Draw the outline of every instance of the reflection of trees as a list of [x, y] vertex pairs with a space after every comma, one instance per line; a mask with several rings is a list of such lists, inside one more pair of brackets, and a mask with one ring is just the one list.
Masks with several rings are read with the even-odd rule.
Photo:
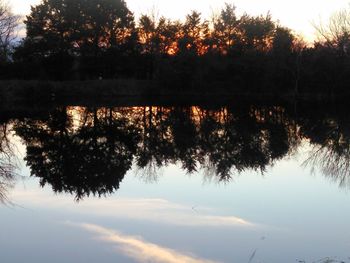
[[196, 171], [196, 161], [200, 161], [201, 157], [199, 153], [200, 145], [198, 141], [198, 133], [196, 129], [196, 125], [191, 118], [191, 113], [190, 108], [186, 108], [182, 109], [174, 109], [170, 112], [169, 117], [169, 127], [171, 131], [175, 154], [174, 159], [182, 164], [182, 168], [190, 173]]
[[39, 177], [41, 185], [50, 184], [54, 191], [74, 193], [78, 199], [91, 194], [101, 196], [117, 190], [120, 182], [131, 167], [133, 161], [149, 175], [156, 176], [156, 169], [167, 164], [179, 164], [189, 174], [205, 167], [220, 179], [228, 179], [232, 171], [242, 172], [246, 169], [263, 170], [275, 160], [284, 157], [290, 150], [289, 127], [281, 116], [275, 119], [275, 115], [281, 114], [280, 108], [269, 110], [249, 107], [236, 109], [224, 108], [209, 110], [198, 107], [148, 107], [126, 108], [63, 108], [51, 112], [46, 118], [38, 120], [28, 119], [18, 122], [15, 128], [16, 133], [23, 139], [27, 147], [26, 163], [30, 166], [32, 175]]
[[233, 107], [205, 108], [201, 107], [164, 107], [156, 106], [121, 108], [58, 108], [46, 117], [39, 120], [28, 119], [18, 122], [15, 129], [27, 146], [26, 160], [33, 174], [41, 179], [41, 185], [50, 184], [56, 192], [64, 192], [75, 193], [77, 200], [91, 194], [100, 196], [111, 193], [119, 188], [119, 184], [128, 170], [135, 164], [150, 178], [156, 176], [158, 168], [171, 164], [180, 165], [187, 173], [193, 173], [201, 169], [219, 180], [228, 180], [233, 175], [248, 170], [264, 171], [268, 166], [296, 151], [303, 139], [308, 139], [316, 148], [308, 163], [321, 167], [325, 173], [343, 184], [347, 183], [350, 170], [350, 128], [346, 119], [324, 116], [303, 114], [296, 119], [286, 108], [278, 106], [240, 105]]
[[31, 168], [31, 173], [41, 179], [41, 185], [51, 184], [55, 192], [64, 192], [74, 193], [78, 200], [83, 197], [92, 194], [101, 196], [112, 192], [117, 189], [127, 170], [131, 168], [133, 154], [135, 150], [134, 138], [135, 134], [133, 130], [129, 129], [127, 120], [123, 118], [113, 118], [114, 110], [103, 110], [99, 111], [95, 109], [81, 111], [79, 123], [75, 123], [72, 116], [64, 107], [50, 114], [47, 119], [38, 121], [26, 120], [17, 125], [16, 132], [24, 141], [27, 146], [26, 162]]
[[[183, 169], [190, 173], [202, 168], [210, 169], [222, 179], [228, 178], [232, 170], [240, 172], [246, 169], [263, 170], [275, 160], [284, 157], [290, 151], [296, 140], [291, 131], [290, 124], [281, 117], [274, 119], [270, 116], [258, 116], [265, 113], [263, 108], [250, 112], [248, 108], [242, 110], [223, 108], [216, 110], [206, 110], [198, 107], [172, 108], [167, 109], [154, 107], [143, 108], [141, 127], [143, 135], [137, 156], [137, 163], [141, 168], [157, 167], [171, 163], [180, 163]], [[272, 113], [276, 115], [283, 113], [273, 108]]]
[[14, 156], [12, 146], [9, 140], [9, 132], [8, 124], [0, 124], [0, 203], [4, 203], [7, 199], [6, 194], [7, 194], [7, 190], [13, 186], [15, 171], [16, 165], [15, 167]]
[[141, 107], [134, 111], [131, 117], [135, 122], [140, 132], [141, 136], [138, 147], [136, 157], [136, 163], [140, 168], [144, 169], [147, 176], [156, 176], [156, 172], [157, 168], [170, 163], [174, 158], [174, 148], [170, 132], [168, 128], [168, 123], [167, 118], [169, 113], [169, 109], [162, 107]]
[[[223, 177], [228, 176], [232, 168], [240, 172], [246, 169], [263, 169], [268, 163], [268, 157], [264, 154], [263, 135], [258, 123], [249, 115], [241, 115], [236, 111], [234, 115], [229, 109], [224, 114], [224, 118], [222, 123], [215, 123], [215, 120], [204, 121], [202, 129], [204, 134], [202, 143], [204, 152], [208, 154], [208, 160], [211, 166], [216, 167], [216, 173]], [[213, 129], [208, 129], [209, 126]]]
[[[50, 184], [55, 192], [68, 192], [76, 195], [77, 200], [90, 195], [106, 195], [115, 191], [126, 173], [135, 163], [150, 179], [156, 177], [158, 168], [171, 164], [180, 165], [187, 173], [193, 173], [201, 169], [207, 174], [220, 180], [228, 180], [233, 175], [248, 170], [264, 171], [267, 167], [275, 164], [279, 160], [295, 152], [303, 139], [308, 139], [315, 149], [308, 162], [321, 168], [326, 175], [330, 176], [342, 184], [349, 184], [350, 172], [350, 128], [347, 119], [338, 118], [316, 114], [310, 115], [304, 113], [297, 117], [286, 108], [279, 106], [238, 105], [234, 107], [207, 108], [201, 107], [166, 107], [156, 106], [121, 108], [85, 108], [77, 107], [59, 108], [49, 113], [47, 117], [36, 120], [28, 118], [16, 124], [15, 131], [23, 140], [27, 147], [26, 161], [31, 170], [32, 175], [39, 177], [42, 185]], [[10, 178], [12, 166], [1, 165], [5, 175], [1, 178]], [[6, 135], [2, 140], [2, 148], [6, 143]], [[3, 126], [5, 135], [7, 130]]]
[[340, 186], [350, 186], [350, 128], [348, 119], [330, 118], [322, 118], [306, 123], [303, 127], [304, 135], [308, 137], [313, 147], [312, 152], [306, 163], [314, 167], [319, 167], [326, 176], [339, 183]]
[[[242, 109], [244, 110], [226, 108], [221, 110], [220, 122], [216, 121], [213, 117], [204, 119], [201, 124], [202, 136], [202, 142], [204, 155], [207, 155], [209, 163], [208, 166], [215, 167], [215, 172], [222, 178], [226, 178], [230, 175], [230, 171], [234, 170], [241, 172], [247, 169], [260, 170], [264, 170], [266, 166], [271, 165], [274, 160], [282, 158], [289, 153], [290, 145], [287, 121], [279, 119], [273, 119], [274, 116], [263, 116], [267, 112], [271, 113], [266, 109]], [[276, 115], [280, 114], [278, 109], [271, 112]]]

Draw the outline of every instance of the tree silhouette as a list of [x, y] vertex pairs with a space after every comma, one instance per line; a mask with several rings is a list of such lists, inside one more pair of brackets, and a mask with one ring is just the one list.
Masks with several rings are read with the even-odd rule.
[[41, 186], [50, 184], [55, 192], [68, 192], [75, 195], [78, 200], [90, 195], [96, 195], [100, 196], [112, 193], [117, 189], [125, 174], [131, 167], [133, 156], [136, 150], [134, 141], [136, 136], [131, 127], [126, 126], [128, 121], [124, 118], [113, 118], [113, 109], [102, 111], [95, 109], [81, 111], [81, 123], [75, 128], [71, 115], [67, 113], [66, 107], [51, 113], [48, 119], [40, 121], [27, 120], [18, 123], [15, 129], [17, 134], [23, 139], [27, 147], [26, 163], [31, 169], [31, 174], [39, 177]]
[[350, 42], [350, 10], [344, 9], [336, 12], [332, 14], [327, 25], [322, 23], [318, 25], [314, 24], [315, 29], [316, 29], [321, 42], [328, 46], [337, 50], [340, 54], [344, 55], [348, 53], [349, 46]]
[[214, 49], [222, 53], [227, 54], [231, 53], [234, 46], [239, 46], [239, 37], [237, 28], [239, 21], [235, 13], [236, 6], [226, 3], [224, 8], [221, 10], [220, 15], [216, 17], [214, 15], [212, 23], [214, 28], [212, 34]]
[[[132, 13], [128, 9], [124, 0], [93, 0], [89, 1], [83, 0], [43, 0], [42, 3], [32, 8], [30, 15], [28, 15], [25, 22], [27, 30], [27, 34], [19, 50], [20, 57], [32, 60], [40, 59], [45, 61], [50, 65], [56, 65], [53, 71], [60, 72], [67, 68], [72, 68], [73, 64], [72, 56], [80, 60], [79, 67], [85, 66], [91, 75], [97, 75], [102, 70], [98, 68], [99, 63], [99, 59], [105, 51], [109, 49], [125, 51], [123, 48], [130, 43], [130, 39], [133, 35], [134, 27], [134, 21]], [[95, 64], [93, 70], [88, 68], [92, 63]]]
[[15, 15], [12, 13], [10, 5], [4, 0], [0, 0], [0, 63], [2, 63], [6, 61], [8, 61], [12, 47], [12, 43], [16, 36], [16, 28], [18, 27], [19, 21], [19, 16]]
[[253, 50], [262, 51], [267, 50], [273, 38], [274, 31], [275, 27], [275, 23], [273, 22], [270, 13], [265, 16], [261, 16], [253, 17], [246, 14], [241, 17], [238, 27], [240, 32], [242, 36], [241, 38], [244, 50]]
[[177, 35], [180, 29], [180, 23], [172, 21], [163, 17], [157, 20], [155, 14], [151, 15], [142, 15], [139, 21], [138, 29], [139, 41], [141, 45], [141, 49], [140, 52], [144, 57], [146, 61], [145, 66], [145, 71], [147, 71], [147, 78], [152, 79], [157, 76], [159, 76], [159, 71], [161, 67], [161, 58], [167, 57], [177, 51], [176, 43], [177, 39]]

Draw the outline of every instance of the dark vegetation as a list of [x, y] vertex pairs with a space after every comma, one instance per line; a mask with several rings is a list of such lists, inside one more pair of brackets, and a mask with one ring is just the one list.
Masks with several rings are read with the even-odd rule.
[[274, 21], [270, 15], [252, 16], [245, 14], [237, 16], [234, 5], [226, 4], [219, 13], [208, 20], [204, 19], [199, 12], [192, 11], [188, 14], [185, 21], [173, 21], [163, 17], [158, 18], [154, 15], [142, 15], [136, 22], [133, 14], [123, 0], [43, 0], [41, 4], [34, 6], [25, 20], [27, 35], [11, 54], [3, 52], [0, 64], [0, 79], [26, 79], [63, 81], [72, 80], [120, 79], [152, 80], [153, 88], [158, 92], [165, 89], [171, 89], [179, 93], [193, 89], [199, 93], [203, 91], [215, 93], [216, 86], [223, 86], [226, 92], [257, 94], [323, 94], [329, 97], [349, 94], [348, 87], [350, 83], [350, 59], [348, 49], [350, 41], [349, 14], [345, 11], [341, 11], [333, 16], [329, 26], [318, 26], [320, 40], [308, 46], [289, 29]]

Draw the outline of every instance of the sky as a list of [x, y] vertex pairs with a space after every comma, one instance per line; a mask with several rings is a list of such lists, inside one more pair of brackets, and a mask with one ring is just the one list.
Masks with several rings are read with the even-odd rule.
[[[178, 0], [174, 1], [164, 0], [126, 0], [129, 9], [137, 16], [142, 13], [150, 13], [153, 9], [160, 15], [175, 19], [184, 19], [187, 13], [191, 10], [196, 10], [202, 13], [203, 17], [209, 17], [214, 12], [219, 10], [223, 6], [225, 2], [233, 3], [237, 8], [237, 13], [242, 14], [246, 12], [251, 15], [258, 15], [270, 12], [274, 20], [279, 20], [281, 25], [286, 26], [294, 30], [298, 34], [309, 40], [314, 39], [315, 31], [312, 23], [319, 23], [320, 19], [326, 21], [331, 14], [340, 9], [350, 7], [350, 0], [296, 0], [292, 1], [274, 0], [237, 0], [233, 1], [227, 0]], [[14, 12], [24, 15], [30, 13], [30, 6], [40, 3], [41, 0], [9, 0], [13, 7]]]

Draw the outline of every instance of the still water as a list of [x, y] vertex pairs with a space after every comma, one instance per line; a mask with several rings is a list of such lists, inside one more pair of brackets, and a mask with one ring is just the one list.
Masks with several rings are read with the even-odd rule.
[[264, 262], [268, 263], [291, 262], [350, 262], [350, 116], [324, 107], [241, 104], [243, 105], [207, 107], [202, 106], [85, 107], [62, 106], [33, 113], [8, 112], [2, 116], [1, 133], [0, 189], [1, 207], [0, 262], [8, 263], [35, 262], [207, 262]]

